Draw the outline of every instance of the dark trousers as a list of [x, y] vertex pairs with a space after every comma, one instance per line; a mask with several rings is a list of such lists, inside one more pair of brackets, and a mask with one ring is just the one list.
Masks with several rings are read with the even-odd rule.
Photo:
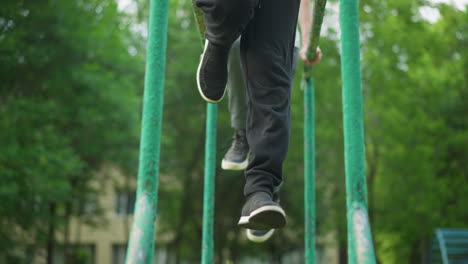
[[246, 126], [247, 138], [250, 148], [249, 164], [246, 170], [246, 184], [244, 190], [246, 196], [254, 192], [263, 191], [272, 194], [273, 190], [282, 183], [282, 168], [287, 152], [289, 142], [290, 116], [290, 97], [294, 62], [293, 57], [295, 32], [300, 0], [196, 0], [196, 5], [204, 11], [206, 30], [205, 37], [214, 45], [229, 47], [242, 34], [240, 51], [243, 70], [246, 82], [248, 102], [247, 122]]

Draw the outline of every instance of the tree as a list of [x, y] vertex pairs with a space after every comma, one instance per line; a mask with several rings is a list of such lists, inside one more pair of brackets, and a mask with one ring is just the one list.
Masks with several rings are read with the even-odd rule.
[[2, 149], [0, 156], [0, 198], [3, 202], [0, 206], [1, 217], [0, 234], [0, 258], [9, 263], [19, 262], [23, 257], [44, 247], [48, 248], [48, 259], [50, 263], [54, 246], [55, 234], [58, 230], [63, 231], [70, 215], [82, 215], [83, 205], [89, 202], [88, 196], [99, 192], [90, 187], [89, 182], [98, 178], [95, 172], [105, 163], [113, 163], [130, 173], [135, 170], [139, 120], [139, 96], [143, 77], [142, 66], [142, 54], [133, 52], [138, 39], [124, 22], [123, 15], [118, 12], [115, 1], [68, 2], [49, 0], [37, 1], [6, 1], [0, 10], [0, 38], [2, 42], [0, 49], [0, 78], [2, 82], [0, 90], [0, 121]]
[[[466, 51], [461, 47], [466, 46], [466, 13], [446, 5], [431, 5], [422, 1], [412, 2], [402, 1], [380, 2], [365, 2], [363, 9], [364, 92], [366, 99], [366, 124], [368, 156], [369, 195], [378, 256], [385, 263], [400, 263], [403, 259], [410, 263], [417, 263], [424, 260], [431, 234], [436, 227], [466, 227], [467, 219], [462, 208], [465, 198], [461, 193], [466, 193], [466, 161], [467, 153], [464, 147], [468, 141], [466, 136], [467, 120], [466, 104], [462, 102], [467, 93], [466, 72]], [[440, 19], [432, 24], [421, 16], [421, 8], [431, 8], [440, 14]]]

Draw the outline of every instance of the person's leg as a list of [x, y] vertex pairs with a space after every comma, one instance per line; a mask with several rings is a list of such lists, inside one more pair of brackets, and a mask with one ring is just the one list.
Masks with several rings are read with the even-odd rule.
[[[241, 66], [240, 55], [240, 38], [233, 43], [229, 55], [227, 89], [228, 97], [228, 105], [230, 116], [231, 126], [235, 131], [230, 149], [226, 153], [222, 161], [222, 168], [226, 170], [244, 170], [246, 167], [248, 162], [247, 160], [249, 149], [246, 137], [246, 117], [247, 109], [246, 86]], [[295, 67], [297, 63], [298, 49], [294, 47], [294, 54], [293, 58]]]
[[261, 6], [243, 33], [241, 43], [241, 56], [246, 77], [248, 98], [247, 133], [248, 142], [251, 150], [249, 162], [246, 172], [246, 184], [244, 190], [245, 196], [258, 192], [265, 192], [273, 196], [273, 190], [282, 183], [282, 166], [288, 149], [289, 137], [290, 94], [293, 75], [293, 67], [294, 41], [300, 0], [269, 0], [261, 2]]
[[232, 44], [240, 35], [254, 14], [254, 10], [259, 0], [195, 0], [198, 7], [203, 9], [206, 29], [205, 34], [206, 40], [204, 49], [197, 72], [197, 84], [201, 97], [208, 102], [217, 103], [223, 98], [226, 90], [226, 84], [228, 75], [227, 68], [229, 50]]
[[248, 155], [249, 149], [246, 137], [246, 130], [245, 132], [247, 107], [246, 98], [246, 91], [245, 82], [241, 66], [240, 55], [240, 37], [233, 44], [229, 52], [228, 71], [227, 90], [229, 102], [229, 108], [231, 124], [235, 131], [230, 148], [223, 157], [221, 164], [222, 169], [227, 170], [243, 170], [247, 167], [248, 161]]
[[259, 0], [238, 0], [234, 1], [230, 0], [195, 0], [197, 6], [202, 9], [204, 16], [204, 21], [206, 29], [205, 34], [206, 39], [210, 41], [213, 45], [224, 47], [230, 47], [234, 41], [238, 38], [254, 14], [254, 10], [257, 5]]
[[286, 223], [286, 216], [284, 211], [273, 198], [274, 194], [282, 182], [282, 165], [287, 153], [289, 138], [289, 128], [290, 96], [292, 79], [294, 43], [296, 25], [300, 0], [269, 0], [262, 1], [253, 18], [242, 35], [241, 44], [241, 56], [243, 67], [247, 82], [248, 105], [247, 126], [247, 138], [251, 150], [248, 166], [246, 172], [246, 184], [243, 193], [248, 198], [243, 207], [241, 217], [238, 224], [249, 229], [266, 230], [284, 227]]
[[[275, 229], [263, 230], [246, 229], [246, 234], [248, 239], [253, 242], [260, 243], [267, 241], [273, 234]], [[293, 72], [293, 76], [297, 65], [298, 54], [299, 50], [297, 46], [294, 49], [293, 62], [294, 60]], [[279, 186], [273, 190], [273, 201], [277, 203], [279, 203]]]
[[246, 94], [246, 86], [244, 77], [241, 66], [240, 51], [240, 38], [238, 38], [233, 44], [230, 50], [229, 56], [228, 69], [227, 94], [228, 92], [228, 105], [230, 116], [231, 123], [231, 127], [237, 130], [245, 130], [246, 128], [247, 101]]

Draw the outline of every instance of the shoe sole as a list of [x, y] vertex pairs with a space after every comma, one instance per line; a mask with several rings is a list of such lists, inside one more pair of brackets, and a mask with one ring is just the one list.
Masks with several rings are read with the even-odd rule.
[[221, 166], [223, 170], [231, 170], [236, 171], [245, 170], [248, 164], [248, 158], [246, 158], [243, 162], [239, 163], [228, 161], [224, 159], [222, 161]]
[[253, 229], [247, 229], [246, 231], [246, 235], [249, 240], [256, 243], [260, 243], [264, 242], [269, 239], [273, 235], [274, 231], [274, 229], [269, 230], [265, 235], [261, 236], [257, 236], [253, 234], [250, 231]]
[[286, 224], [286, 215], [284, 211], [281, 207], [273, 205], [264, 206], [259, 208], [255, 210], [248, 216], [242, 216], [239, 221], [238, 225], [249, 229], [260, 230], [265, 230], [283, 228]]
[[206, 101], [210, 103], [219, 103], [224, 97], [227, 89], [225, 87], [222, 97], [218, 100], [212, 100], [206, 97], [202, 91], [199, 78], [201, 68], [208, 44], [208, 40], [205, 40], [205, 44], [203, 52], [201, 56], [199, 65], [198, 65], [196, 77], [197, 84], [198, 90], [202, 98]]

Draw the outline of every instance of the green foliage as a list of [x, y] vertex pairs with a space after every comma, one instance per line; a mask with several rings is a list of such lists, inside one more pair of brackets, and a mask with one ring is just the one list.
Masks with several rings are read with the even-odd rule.
[[[6, 0], [0, 8], [0, 198], [0, 263], [18, 263], [28, 250], [34, 252], [49, 242], [50, 224], [57, 230], [64, 230], [70, 215], [80, 215], [90, 196], [100, 194], [88, 184], [100, 176], [95, 172], [105, 164], [115, 164], [131, 175], [135, 174], [138, 144], [141, 89], [143, 82], [145, 38], [133, 29], [145, 27], [148, 1], [135, 1], [138, 10], [132, 16], [119, 13], [114, 0], [66, 1], [49, 0], [27, 1]], [[370, 214], [378, 258], [381, 263], [419, 263], [424, 260], [431, 233], [437, 227], [467, 227], [468, 217], [463, 207], [468, 203], [467, 164], [468, 125], [467, 82], [467, 13], [447, 5], [434, 5], [427, 1], [370, 1], [361, 1], [362, 70], [365, 113], [367, 165]], [[195, 74], [201, 47], [190, 1], [170, 0], [164, 116], [161, 157], [160, 197], [156, 246], [169, 249], [175, 261], [199, 262], [201, 240], [205, 104], [199, 96], [195, 82]], [[289, 253], [303, 249], [303, 97], [299, 87], [302, 67], [299, 63], [292, 94], [290, 150], [285, 165], [285, 183], [282, 192], [282, 202], [288, 214], [288, 225], [265, 244], [257, 245], [246, 241], [244, 231], [236, 227], [242, 203], [243, 174], [217, 169], [216, 184], [215, 252], [217, 264], [229, 259], [237, 262], [249, 256], [275, 263]], [[319, 240], [319, 247], [346, 249], [345, 203], [339, 38], [337, 31], [329, 30], [323, 34], [320, 44], [325, 58], [314, 70], [316, 88], [317, 208], [319, 236], [334, 232], [338, 243], [324, 244]], [[232, 134], [226, 100], [219, 106], [217, 165], [227, 149]], [[441, 17], [432, 24], [420, 15], [421, 7], [432, 7]], [[89, 223], [96, 223], [96, 217], [89, 217]]]
[[440, 13], [440, 19], [432, 24], [419, 16], [419, 8], [428, 4], [403, 1], [385, 2], [385, 8], [381, 8], [382, 1], [366, 2], [362, 18], [369, 33], [364, 39], [364, 91], [366, 98], [366, 121], [369, 185], [372, 219], [379, 258], [385, 263], [400, 263], [403, 259], [410, 263], [416, 263], [424, 258], [424, 251], [429, 245], [430, 235], [436, 227], [466, 227], [468, 219], [463, 207], [466, 203], [467, 183], [467, 159], [468, 125], [466, 101], [467, 89], [466, 68], [467, 20], [467, 13], [446, 5], [434, 6]]
[[[378, 256], [383, 263], [395, 263], [403, 259], [410, 263], [424, 260], [429, 235], [438, 226], [466, 226], [467, 218], [462, 208], [467, 190], [466, 180], [467, 108], [463, 100], [466, 96], [466, 52], [462, 49], [466, 44], [466, 14], [446, 5], [433, 6], [442, 15], [437, 22], [431, 23], [421, 17], [419, 8], [426, 6], [426, 2], [408, 2], [403, 0], [390, 2], [374, 1], [362, 3], [361, 12], [364, 93], [370, 210]], [[200, 51], [195, 25], [188, 2], [171, 1], [165, 117], [165, 138], [163, 150], [163, 170], [181, 184], [161, 184], [161, 233], [176, 234], [169, 248], [182, 248], [174, 252], [182, 259], [198, 260], [200, 250], [193, 250], [193, 244], [200, 244], [200, 225], [202, 193], [202, 168], [204, 103], [198, 98], [193, 75]], [[302, 93], [299, 89], [300, 74], [296, 77], [291, 107], [292, 119], [290, 151], [285, 166], [285, 183], [282, 194], [282, 202], [288, 212], [288, 226], [264, 245], [252, 245], [245, 241], [242, 232], [234, 226], [242, 203], [242, 174], [218, 170], [215, 233], [218, 261], [266, 254], [274, 258], [302, 248], [303, 238], [303, 139]], [[331, 30], [320, 40], [325, 56], [323, 62], [315, 68], [317, 135], [317, 194], [318, 232], [323, 235], [335, 230], [339, 244], [325, 244], [324, 247], [338, 247], [342, 251], [346, 245], [345, 198], [343, 161], [341, 86], [337, 34]], [[231, 134], [225, 102], [220, 107], [218, 161], [222, 158]], [[166, 223], [165, 219], [179, 219], [176, 224]], [[199, 215], [194, 219], [186, 219], [186, 215]], [[183, 192], [178, 196], [173, 188]], [[173, 103], [183, 99], [183, 104]], [[188, 114], [177, 115], [181, 111]]]
[[88, 185], [92, 179], [96, 179], [95, 171], [106, 163], [116, 164], [129, 173], [134, 171], [136, 162], [139, 124], [139, 103], [138, 90], [142, 85], [142, 54], [128, 54], [137, 39], [123, 20], [123, 16], [118, 11], [115, 1], [86, 1], [86, 2], [43, 1], [5, 1], [0, 9], [0, 78], [2, 82], [0, 88], [0, 140], [2, 147], [0, 154], [0, 256], [9, 259], [18, 249], [23, 258], [27, 246], [44, 247], [50, 233], [49, 224], [53, 225], [53, 230], [62, 230], [71, 215], [80, 215], [90, 196], [97, 192]]

